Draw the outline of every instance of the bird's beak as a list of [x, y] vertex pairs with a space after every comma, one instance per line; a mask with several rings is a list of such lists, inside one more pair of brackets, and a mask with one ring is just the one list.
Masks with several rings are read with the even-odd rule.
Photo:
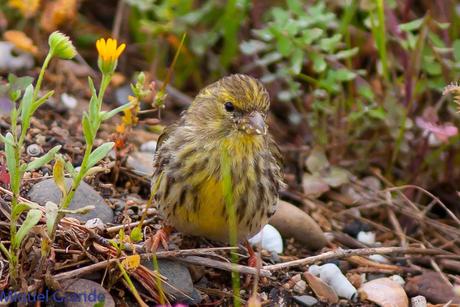
[[248, 119], [249, 125], [253, 133], [260, 135], [265, 135], [266, 131], [266, 126], [265, 121], [263, 115], [259, 112], [252, 112], [248, 117]]

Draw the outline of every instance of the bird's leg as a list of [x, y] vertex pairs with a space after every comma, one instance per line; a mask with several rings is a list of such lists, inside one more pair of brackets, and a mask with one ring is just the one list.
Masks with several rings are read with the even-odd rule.
[[248, 251], [249, 256], [248, 261], [248, 266], [255, 268], [259, 267], [258, 266], [258, 258], [256, 254], [248, 241], [246, 240], [244, 243], [244, 244]]
[[168, 240], [173, 228], [172, 226], [162, 226], [151, 238], [149, 238], [150, 242], [149, 246], [150, 245], [148, 249], [153, 252], [157, 251], [158, 248], [160, 244], [161, 242], [161, 244], [165, 250], [168, 250]]

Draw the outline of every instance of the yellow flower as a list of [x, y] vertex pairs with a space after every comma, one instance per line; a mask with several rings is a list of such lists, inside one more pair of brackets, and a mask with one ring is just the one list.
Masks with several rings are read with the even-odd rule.
[[121, 44], [121, 45], [117, 47], [117, 40], [116, 40], [109, 38], [106, 42], [105, 39], [100, 39], [96, 42], [96, 46], [100, 57], [101, 57], [104, 62], [114, 61], [118, 59], [121, 54], [124, 50], [126, 46], [125, 44]]
[[38, 9], [40, 4], [40, 0], [9, 0], [8, 5], [9, 3], [9, 6], [16, 9], [20, 11], [23, 16], [27, 18], [33, 17], [36, 13]]
[[109, 38], [108, 40], [102, 39], [97, 40], [96, 45], [99, 54], [99, 58], [98, 62], [100, 70], [105, 73], [112, 73], [115, 69], [117, 61], [119, 57], [124, 50], [126, 46], [125, 44], [122, 44], [117, 47], [118, 43], [117, 40]]

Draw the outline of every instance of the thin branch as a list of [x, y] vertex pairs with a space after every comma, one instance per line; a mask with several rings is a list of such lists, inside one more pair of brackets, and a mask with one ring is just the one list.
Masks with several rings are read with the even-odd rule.
[[277, 264], [273, 265], [264, 266], [263, 269], [271, 271], [271, 272], [279, 270], [296, 266], [304, 265], [308, 265], [312, 264], [316, 262], [323, 261], [331, 259], [346, 258], [354, 255], [358, 255], [387, 254], [399, 253], [406, 254], [422, 254], [433, 255], [448, 254], [445, 251], [436, 249], [413, 248], [393, 247], [380, 247], [376, 248], [350, 249], [346, 250], [340, 249], [328, 252], [318, 255], [305, 258]]

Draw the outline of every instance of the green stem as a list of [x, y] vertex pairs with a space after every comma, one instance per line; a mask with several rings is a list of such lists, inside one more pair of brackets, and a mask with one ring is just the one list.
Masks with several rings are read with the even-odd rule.
[[33, 101], [35, 101], [38, 95], [39, 90], [40, 90], [44, 75], [45, 71], [47, 68], [53, 56], [51, 52], [48, 52], [48, 53], [45, 59], [40, 72], [39, 77], [36, 84], [33, 95]]

